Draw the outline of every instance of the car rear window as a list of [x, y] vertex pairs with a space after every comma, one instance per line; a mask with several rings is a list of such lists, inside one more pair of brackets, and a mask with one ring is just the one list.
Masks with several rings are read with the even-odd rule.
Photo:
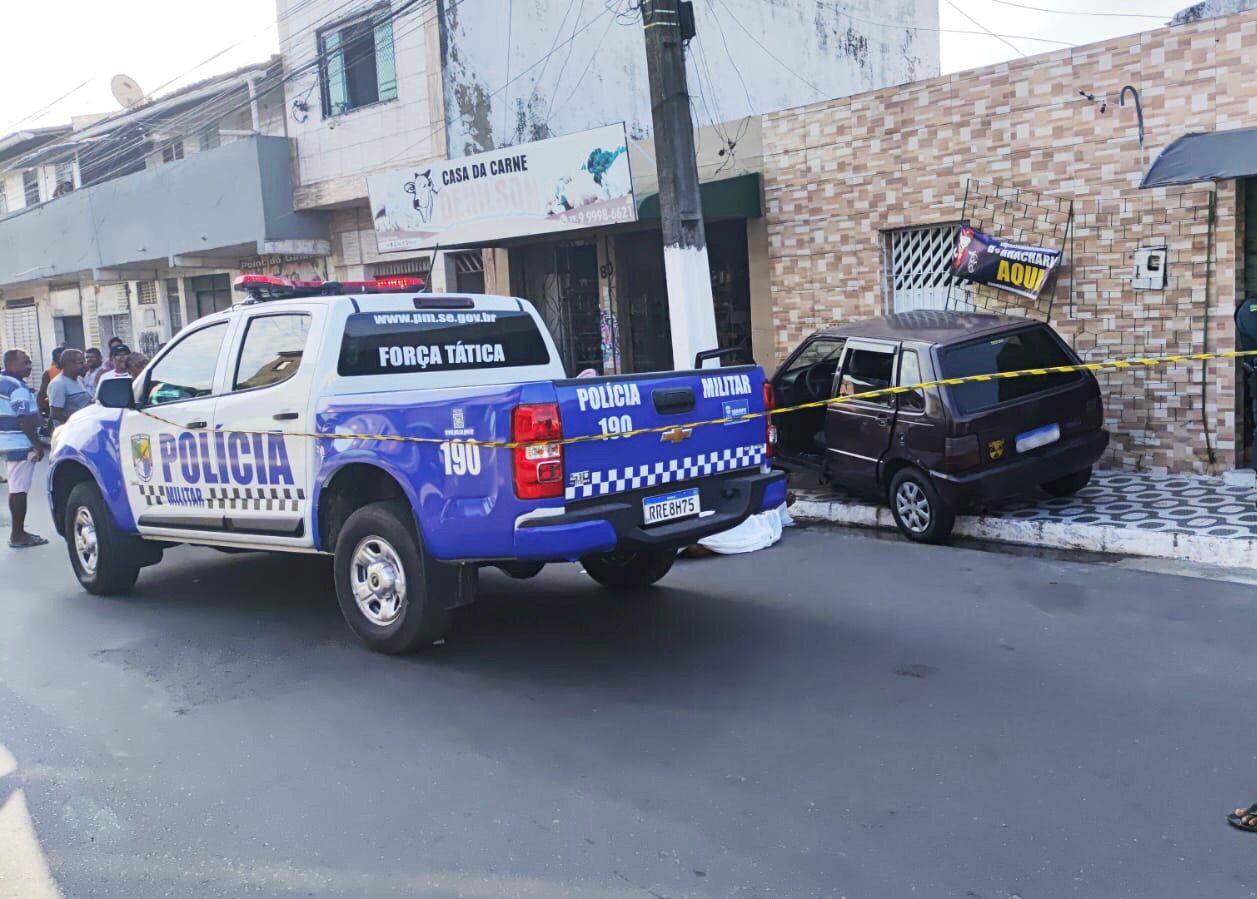
[[543, 365], [550, 361], [546, 343], [531, 314], [520, 311], [404, 311], [393, 313], [354, 313], [347, 319], [338, 365], [339, 375], [347, 376], [457, 371]]
[[[1075, 360], [1047, 328], [1038, 327], [944, 350], [942, 362], [944, 378], [1000, 373], [1077, 364]], [[1036, 394], [1053, 390], [1082, 378], [1081, 371], [1040, 376], [1030, 376], [985, 382], [974, 382], [949, 388], [960, 411], [965, 414], [971, 414]]]

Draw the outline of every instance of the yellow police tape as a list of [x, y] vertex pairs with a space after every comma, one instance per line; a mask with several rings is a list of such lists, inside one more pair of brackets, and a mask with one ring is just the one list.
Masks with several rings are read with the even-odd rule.
[[[705, 426], [730, 424], [820, 407], [939, 387], [957, 386], [969, 383], [1087, 371], [1149, 367], [1196, 361], [1257, 357], [1257, 350], [1146, 357], [1043, 368], [944, 379], [881, 389], [778, 408], [770, 411], [677, 424], [672, 424], [613, 433], [576, 436], [553, 441], [514, 442], [436, 437], [325, 432], [302, 432], [266, 430], [219, 429], [222, 434], [264, 435], [274, 434], [315, 439], [393, 442], [423, 444], [464, 444], [487, 448], [512, 449], [536, 445], [567, 445], [652, 434], [678, 433]], [[186, 426], [142, 409], [141, 414], [168, 426], [187, 431]]]

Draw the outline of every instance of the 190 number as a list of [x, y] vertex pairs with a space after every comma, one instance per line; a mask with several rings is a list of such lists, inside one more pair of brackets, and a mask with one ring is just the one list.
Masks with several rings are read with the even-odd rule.
[[633, 431], [633, 423], [630, 415], [626, 415], [604, 417], [598, 421], [603, 435], [612, 434], [623, 434]]
[[441, 443], [439, 447], [443, 462], [445, 475], [478, 475], [481, 470], [481, 462], [480, 447], [475, 444], [469, 444], [457, 442]]

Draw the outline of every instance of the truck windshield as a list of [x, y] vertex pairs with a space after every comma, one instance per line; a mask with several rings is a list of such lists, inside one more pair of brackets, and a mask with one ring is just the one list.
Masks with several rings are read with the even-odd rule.
[[[1046, 328], [1039, 327], [948, 349], [943, 354], [944, 377], [950, 378], [999, 373], [1076, 364], [1076, 360]], [[1030, 376], [985, 382], [974, 382], [949, 388], [959, 410], [965, 414], [971, 414], [1036, 394], [1053, 390], [1083, 378], [1081, 371], [1040, 376]]]
[[403, 311], [392, 313], [355, 313], [347, 319], [338, 365], [339, 375], [346, 376], [438, 372], [543, 365], [550, 361], [546, 343], [533, 318], [526, 311]]

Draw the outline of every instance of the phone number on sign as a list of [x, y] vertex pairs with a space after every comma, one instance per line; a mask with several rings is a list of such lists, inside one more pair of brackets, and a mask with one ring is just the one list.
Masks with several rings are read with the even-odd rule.
[[615, 206], [584, 210], [574, 210], [567, 213], [564, 217], [565, 221], [576, 224], [587, 225], [615, 224], [629, 222], [634, 220], [632, 205], [627, 204]]

